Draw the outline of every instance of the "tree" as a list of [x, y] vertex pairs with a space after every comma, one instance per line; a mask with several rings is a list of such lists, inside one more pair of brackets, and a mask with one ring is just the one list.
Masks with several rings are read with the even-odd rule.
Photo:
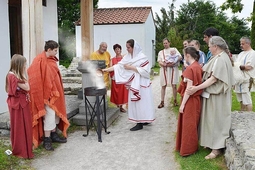
[[165, 11], [167, 10], [165, 8], [161, 8], [161, 10], [160, 10], [162, 15], [161, 17], [156, 13], [155, 21], [156, 29], [156, 53], [157, 53], [163, 48], [162, 41], [164, 38], [168, 37], [168, 33], [170, 29], [170, 28], [174, 26], [174, 8], [175, 10], [174, 4], [175, 0], [172, 0], [171, 6], [170, 4], [169, 7], [169, 11]]
[[215, 27], [215, 23], [217, 19], [217, 13], [216, 6], [214, 3], [210, 2], [205, 2], [202, 0], [196, 0], [193, 2], [185, 3], [181, 5], [179, 10], [177, 11], [176, 26], [178, 31], [180, 35], [183, 39], [201, 39], [201, 34], [207, 27], [211, 27], [211, 26]]
[[[61, 48], [59, 50], [60, 64], [67, 66], [69, 65], [72, 59], [72, 58], [76, 56], [76, 50], [75, 52], [76, 47], [75, 38], [75, 26], [74, 22], [78, 20], [80, 17], [80, 0], [59, 0], [57, 1], [58, 7], [58, 14], [59, 42]], [[94, 9], [98, 7], [98, 0], [93, 0]]]
[[249, 30], [247, 26], [247, 21], [241, 20], [236, 17], [232, 17], [232, 19], [229, 19], [224, 12], [216, 8], [216, 4], [211, 1], [195, 0], [195, 1], [187, 3], [182, 4], [177, 12], [177, 17], [175, 22], [178, 33], [182, 39], [198, 39], [201, 43], [201, 50], [208, 51], [208, 46], [202, 40], [203, 34], [202, 34], [205, 29], [209, 27], [214, 27], [219, 30], [221, 36], [225, 39], [229, 46], [231, 52], [234, 53], [240, 51], [239, 46], [239, 40], [243, 33], [249, 33]]
[[254, 0], [253, 5], [253, 12], [251, 18], [252, 23], [251, 28], [251, 36], [252, 44], [252, 48], [255, 49], [255, 41], [254, 43], [255, 37], [255, 0]]
[[[243, 6], [242, 2], [241, 4], [242, 0], [227, 0], [222, 4], [221, 9], [224, 10], [231, 9], [233, 13], [234, 13], [240, 12], [239, 13], [243, 10]], [[255, 48], [255, 0], [253, 2], [253, 13], [252, 11], [251, 16], [249, 20], [252, 22], [251, 31], [250, 36], [251, 34], [252, 47]]]

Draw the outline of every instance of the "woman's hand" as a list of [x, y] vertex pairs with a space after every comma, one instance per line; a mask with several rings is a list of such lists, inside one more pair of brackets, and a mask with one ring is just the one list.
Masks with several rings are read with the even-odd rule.
[[184, 109], [184, 105], [182, 103], [179, 109], [179, 113], [183, 113]]
[[133, 70], [134, 68], [134, 67], [128, 64], [125, 64], [124, 67], [126, 70]]
[[186, 91], [188, 95], [192, 95], [197, 91], [197, 87], [195, 86], [191, 86], [187, 88]]

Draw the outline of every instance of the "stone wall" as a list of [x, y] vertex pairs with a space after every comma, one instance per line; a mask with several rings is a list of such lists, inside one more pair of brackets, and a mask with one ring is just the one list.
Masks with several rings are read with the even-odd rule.
[[237, 112], [237, 111], [232, 113], [232, 124], [230, 132], [231, 136], [226, 142], [225, 160], [227, 165], [230, 170], [255, 170], [255, 113], [251, 112]]

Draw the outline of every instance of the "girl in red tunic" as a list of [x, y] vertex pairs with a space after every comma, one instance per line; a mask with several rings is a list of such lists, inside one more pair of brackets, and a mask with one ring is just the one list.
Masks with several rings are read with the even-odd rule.
[[[111, 83], [111, 92], [110, 101], [119, 107], [121, 112], [126, 112], [126, 111], [123, 107], [124, 104], [127, 104], [128, 100], [128, 91], [124, 84], [116, 84], [114, 77], [114, 72], [110, 72], [110, 76], [112, 80]], [[121, 61], [123, 56], [121, 54], [121, 46], [119, 44], [115, 44], [113, 47], [114, 51], [115, 51], [116, 55], [111, 61], [111, 66], [112, 66], [116, 64], [120, 61]]]
[[202, 69], [198, 62], [199, 58], [199, 52], [193, 47], [186, 47], [183, 51], [185, 60], [190, 64], [185, 70], [182, 74], [182, 80], [178, 89], [178, 93], [180, 93], [182, 100], [179, 110], [179, 114], [177, 131], [176, 144], [176, 151], [180, 152], [180, 156], [186, 156], [190, 155], [194, 153], [198, 150], [198, 128], [201, 110], [200, 96], [203, 90], [198, 91], [192, 95], [188, 95], [185, 91], [189, 86], [195, 86], [202, 83]]
[[6, 85], [5, 87], [8, 94], [7, 102], [9, 110], [10, 115], [11, 131], [11, 136], [12, 154], [18, 157], [25, 158], [33, 158], [32, 147], [33, 149], [32, 138], [32, 117], [30, 111], [29, 101], [29, 97], [28, 92], [30, 88], [25, 76], [26, 68], [26, 58], [19, 54], [15, 54], [12, 56], [10, 69], [6, 77]]

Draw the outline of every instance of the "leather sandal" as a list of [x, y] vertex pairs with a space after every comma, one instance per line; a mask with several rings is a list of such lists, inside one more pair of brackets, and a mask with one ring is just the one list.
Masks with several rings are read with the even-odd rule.
[[213, 149], [210, 154], [205, 157], [206, 160], [213, 159], [217, 157], [219, 154], [220, 156], [220, 151], [219, 150], [215, 150]]
[[174, 100], [174, 106], [178, 106], [178, 104], [176, 100]]
[[160, 108], [164, 107], [164, 101], [160, 101], [162, 102], [158, 105], [158, 108]]
[[126, 113], [126, 110], [124, 108], [120, 107], [120, 112]]

